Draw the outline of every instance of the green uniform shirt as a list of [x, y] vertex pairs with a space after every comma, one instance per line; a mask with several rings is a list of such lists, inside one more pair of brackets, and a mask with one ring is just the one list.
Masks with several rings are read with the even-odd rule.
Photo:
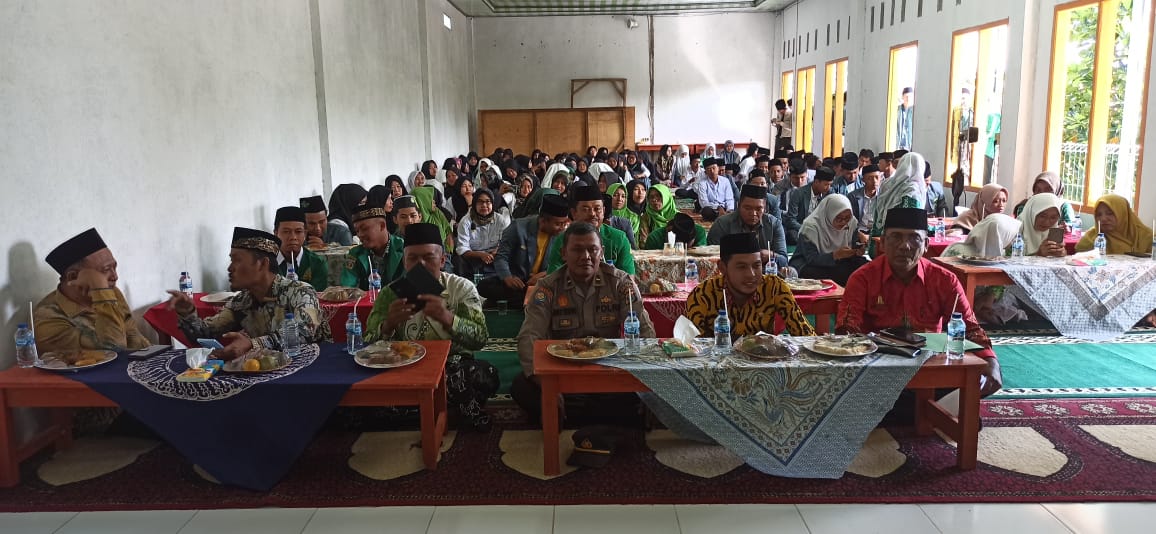
[[[607, 224], [600, 224], [599, 229], [605, 260], [613, 261], [617, 268], [631, 275], [636, 274], [635, 265], [628, 238], [622, 231], [611, 227]], [[549, 245], [547, 260], [547, 272], [552, 273], [561, 268], [564, 264], [561, 251], [563, 234], [559, 234], [552, 239]]]
[[[363, 245], [357, 245], [350, 249], [346, 256], [345, 269], [342, 274], [341, 287], [357, 287], [363, 290], [368, 290], [368, 277], [371, 271], [370, 263], [371, 251]], [[373, 264], [381, 276], [383, 286], [401, 277], [403, 270], [402, 261], [404, 242], [401, 237], [391, 234], [384, 255], [384, 262], [375, 260]]]
[[[651, 232], [647, 238], [645, 244], [642, 248], [646, 250], [663, 250], [667, 238], [666, 231], [658, 231], [656, 232]], [[707, 231], [701, 226], [695, 223], [695, 236], [691, 247], [704, 246], [707, 244]]]
[[[296, 272], [300, 281], [310, 284], [317, 292], [324, 291], [328, 286], [328, 266], [326, 260], [320, 256], [306, 248], [303, 252], [299, 265], [296, 266]], [[288, 261], [282, 261], [278, 268], [279, 275], [286, 276], [288, 268]]]

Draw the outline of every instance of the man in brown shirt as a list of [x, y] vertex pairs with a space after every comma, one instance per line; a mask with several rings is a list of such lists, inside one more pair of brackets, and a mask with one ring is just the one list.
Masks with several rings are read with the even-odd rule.
[[137, 349], [148, 347], [150, 343], [139, 330], [124, 296], [117, 288], [117, 261], [94, 227], [62, 243], [47, 256], [46, 260], [60, 276], [58, 287], [37, 304], [34, 314], [36, 341], [41, 352], [87, 349], [94, 350], [114, 350]]

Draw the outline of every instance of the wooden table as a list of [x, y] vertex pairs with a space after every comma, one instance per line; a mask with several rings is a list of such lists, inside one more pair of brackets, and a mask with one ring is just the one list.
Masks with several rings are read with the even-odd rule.
[[958, 277], [969, 303], [974, 305], [976, 288], [980, 286], [1003, 286], [1014, 285], [1014, 281], [1001, 269], [997, 267], [975, 265], [964, 263], [959, 257], [936, 257], [929, 260], [951, 271]]
[[[980, 373], [987, 363], [981, 358], [969, 354], [961, 361], [949, 363], [942, 354], [929, 359], [909, 382], [906, 388], [914, 391], [916, 398], [916, 432], [922, 436], [931, 435], [936, 427], [957, 442], [957, 466], [962, 470], [973, 470], [977, 463], [979, 423]], [[550, 356], [546, 351], [547, 345], [558, 341], [538, 340], [534, 346], [534, 369], [542, 388], [542, 409], [544, 472], [549, 477], [560, 473], [560, 459], [558, 449], [560, 430], [560, 395], [574, 393], [649, 392], [648, 388], [627, 371], [594, 363], [571, 362]], [[958, 415], [952, 415], [935, 401], [934, 391], [941, 388], [960, 389]]]
[[[33, 368], [14, 367], [0, 372], [0, 487], [12, 487], [19, 484], [19, 463], [52, 444], [59, 450], [69, 447], [72, 442], [71, 420], [73, 407], [118, 407], [115, 403], [82, 383], [56, 373]], [[380, 373], [352, 385], [340, 402], [340, 406], [419, 406], [421, 427], [423, 460], [428, 470], [435, 470], [447, 421], [446, 384], [444, 369], [450, 348], [451, 341], [421, 341], [428, 351], [422, 360], [412, 365]], [[21, 407], [53, 408], [52, 424], [23, 444], [17, 444], [12, 409]], [[307, 367], [300, 372], [309, 372]]]

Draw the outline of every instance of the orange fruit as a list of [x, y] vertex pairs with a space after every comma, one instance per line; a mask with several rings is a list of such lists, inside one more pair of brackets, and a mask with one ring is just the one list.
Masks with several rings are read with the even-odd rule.
[[259, 371], [261, 367], [260, 362], [256, 359], [248, 359], [242, 364], [242, 369], [247, 372]]

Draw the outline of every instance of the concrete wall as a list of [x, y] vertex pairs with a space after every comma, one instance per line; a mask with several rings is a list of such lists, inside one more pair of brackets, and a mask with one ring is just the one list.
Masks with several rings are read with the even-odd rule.
[[[275, 209], [313, 192], [327, 195], [336, 182], [382, 183], [386, 174], [414, 170], [422, 160], [465, 152], [470, 136], [467, 121], [474, 111], [468, 22], [444, 0], [411, 0], [385, 3], [369, 0], [252, 0], [247, 2], [154, 0], [63, 2], [12, 0], [0, 3], [0, 28], [5, 52], [0, 55], [0, 178], [9, 193], [0, 197], [6, 219], [0, 249], [0, 369], [12, 363], [12, 337], [17, 322], [26, 320], [28, 301], [38, 301], [56, 286], [56, 275], [42, 259], [56, 244], [89, 227], [97, 226], [119, 261], [120, 287], [137, 313], [165, 298], [164, 290], [175, 287], [180, 270], [191, 270], [198, 289], [223, 290], [230, 235], [234, 226], [270, 228]], [[440, 26], [443, 11], [458, 21], [451, 33]]]
[[[922, 16], [917, 15], [917, 2], [908, 1], [905, 19], [897, 12], [892, 25], [891, 2], [855, 0], [806, 0], [776, 15], [773, 76], [777, 94], [780, 71], [817, 66], [816, 92], [820, 95], [825, 83], [823, 67], [827, 61], [849, 58], [849, 98], [846, 145], [850, 151], [863, 147], [879, 150], [885, 145], [887, 108], [896, 104], [886, 95], [890, 47], [917, 40], [919, 46], [914, 127], [914, 149], [927, 157], [938, 170], [945, 159], [950, 75], [951, 38], [954, 31], [1004, 19], [1009, 21], [1009, 50], [1004, 98], [998, 182], [1012, 189], [1013, 200], [1025, 197], [1036, 174], [1042, 170], [1052, 22], [1056, 0], [1037, 2], [1010, 2], [1003, 0], [967, 0], [960, 5], [943, 1], [943, 11], [937, 11], [937, 2], [925, 1]], [[1146, 221], [1156, 216], [1156, 165], [1150, 162], [1142, 168], [1139, 212]], [[819, 30], [819, 46], [806, 51], [804, 38], [803, 52], [784, 59], [785, 41]], [[815, 124], [815, 152], [820, 151], [824, 128], [820, 120]], [[842, 38], [836, 43], [834, 14], [841, 16]], [[869, 30], [871, 6], [876, 8], [876, 28]], [[1147, 121], [1156, 120], [1156, 105], [1149, 105]], [[880, 3], [884, 4], [884, 27], [878, 28]], [[824, 102], [819, 101], [813, 116], [822, 119]], [[1145, 145], [1156, 141], [1156, 134], [1146, 132]], [[1149, 102], [1156, 102], [1154, 89], [1149, 86]], [[826, 35], [828, 23], [833, 34], [828, 47]]]
[[[765, 143], [769, 137], [769, 84], [773, 71], [767, 58], [772, 52], [773, 14], [734, 14], [672, 17], [637, 17], [638, 28], [628, 29], [622, 16], [508, 18], [480, 18], [474, 20], [477, 105], [478, 109], [569, 108], [571, 78], [626, 78], [628, 86], [627, 106], [636, 107], [636, 138], [656, 143], [721, 142], [727, 138]], [[608, 84], [587, 86], [576, 98], [575, 107], [620, 106], [621, 101]], [[650, 75], [648, 32], [652, 23], [654, 32], [654, 130], [652, 135], [648, 114]]]

